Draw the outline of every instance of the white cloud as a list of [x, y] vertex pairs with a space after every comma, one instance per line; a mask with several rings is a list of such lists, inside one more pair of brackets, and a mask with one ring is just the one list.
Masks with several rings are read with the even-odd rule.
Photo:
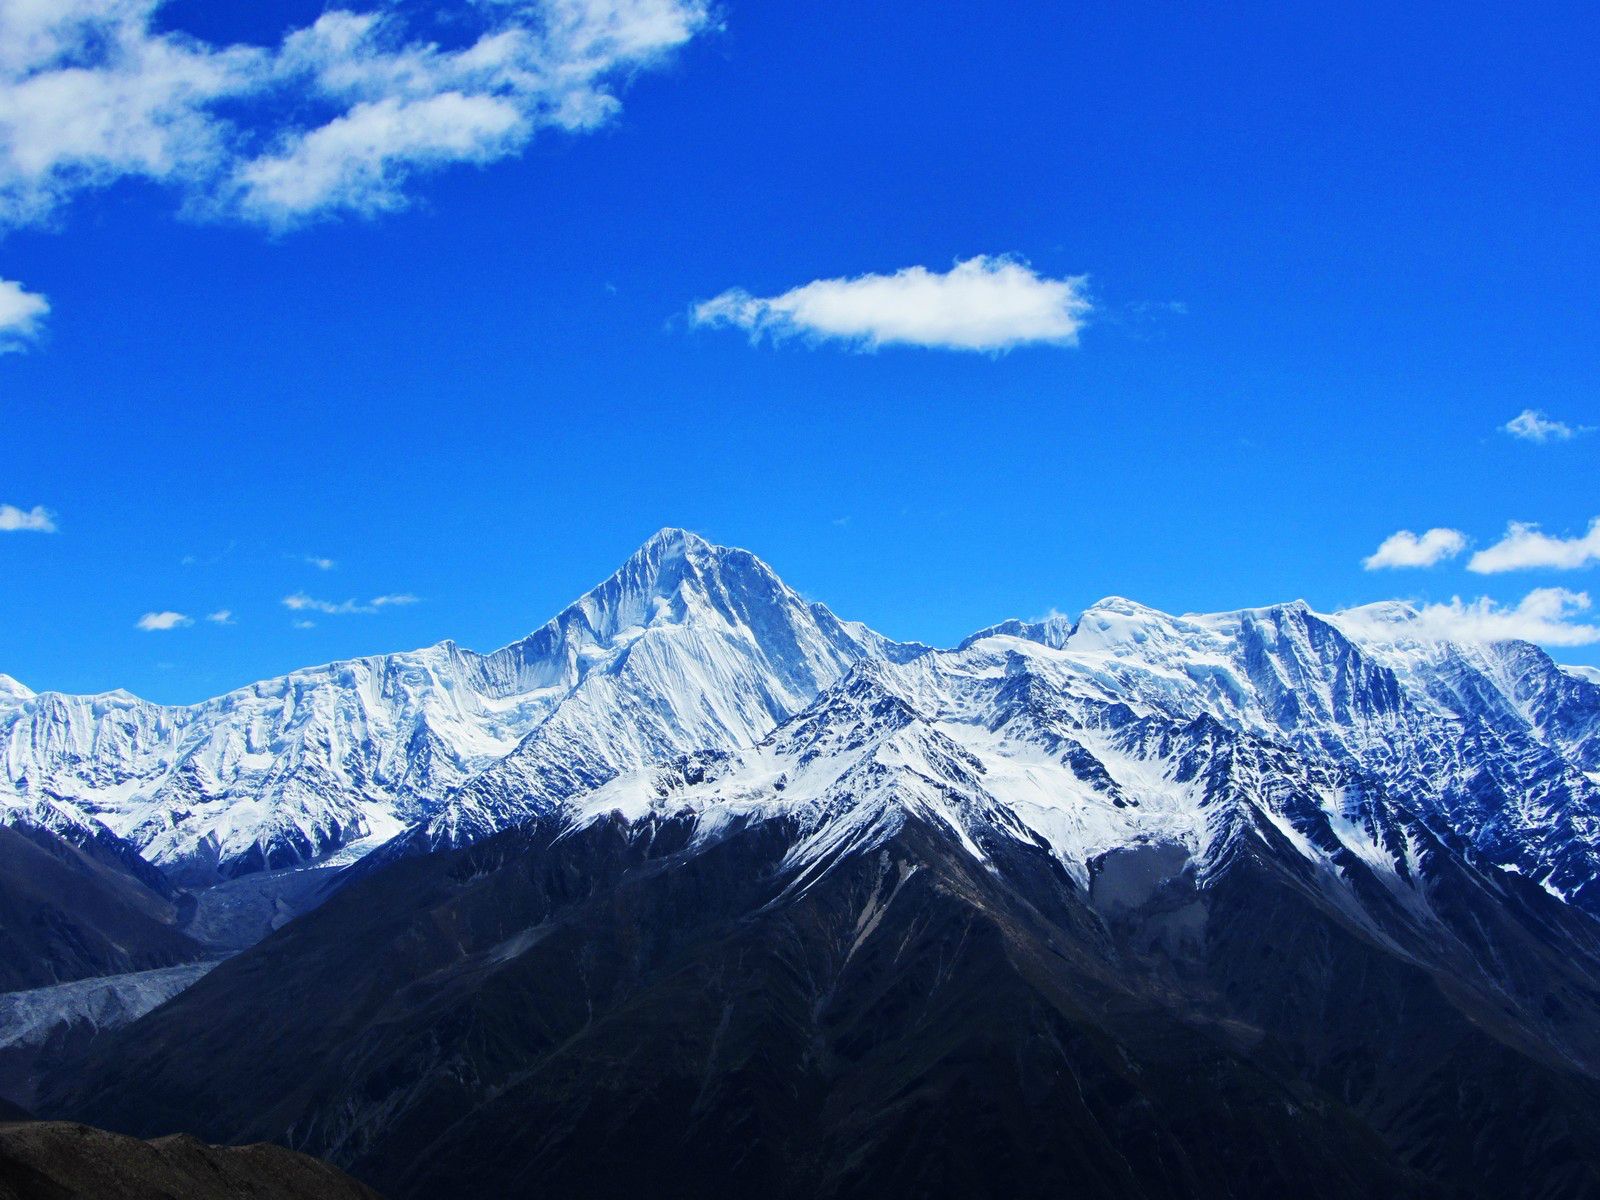
[[0, 532], [30, 532], [53, 533], [58, 531], [53, 514], [41, 506], [36, 506], [31, 509], [23, 509], [10, 504], [0, 504]]
[[149, 612], [140, 617], [136, 624], [137, 628], [144, 631], [166, 631], [194, 624], [192, 618], [182, 613], [170, 611]]
[[330, 558], [315, 556], [307, 556], [303, 559], [307, 564], [313, 566], [322, 571], [332, 571], [337, 565], [336, 561]]
[[1536, 524], [1512, 522], [1500, 541], [1475, 553], [1468, 563], [1468, 569], [1476, 573], [1487, 574], [1538, 568], [1565, 570], [1578, 569], [1600, 561], [1600, 518], [1596, 518], [1584, 535], [1571, 538], [1552, 537], [1542, 532]]
[[1526, 440], [1542, 443], [1552, 440], [1569, 440], [1579, 434], [1590, 432], [1589, 427], [1575, 427], [1558, 420], [1550, 418], [1542, 412], [1530, 408], [1524, 410], [1505, 424], [1502, 429], [1513, 436]]
[[1365, 570], [1392, 568], [1426, 568], [1458, 555], [1466, 548], [1467, 540], [1462, 532], [1448, 528], [1433, 528], [1420, 535], [1408, 530], [1400, 530], [1385, 539], [1373, 554], [1362, 560]]
[[342, 209], [367, 215], [404, 206], [403, 184], [408, 171], [456, 162], [485, 162], [508, 154], [527, 138], [522, 115], [515, 103], [498, 97], [448, 92], [414, 101], [390, 97], [358, 105], [323, 126], [292, 140], [280, 154], [260, 158], [242, 167], [237, 178], [242, 190], [240, 205], [245, 214], [275, 226], [290, 224], [319, 211]]
[[129, 176], [161, 180], [205, 176], [225, 154], [226, 126], [211, 114], [212, 104], [256, 88], [266, 64], [266, 53], [241, 47], [216, 48], [173, 34], [152, 31], [159, 0], [9, 0], [0, 6], [0, 217], [11, 224], [41, 219], [72, 192]]
[[1422, 640], [1465, 642], [1492, 642], [1519, 639], [1551, 646], [1578, 646], [1600, 642], [1600, 626], [1574, 619], [1591, 609], [1589, 594], [1560, 588], [1542, 588], [1531, 591], [1514, 606], [1507, 606], [1484, 596], [1468, 602], [1456, 597], [1446, 604], [1429, 604], [1416, 609], [1394, 604], [1372, 605], [1340, 613], [1341, 622], [1353, 636], [1379, 641]]
[[232, 611], [228, 609], [220, 609], [206, 615], [205, 619], [209, 622], [219, 625], [227, 626], [236, 624]]
[[438, 25], [463, 32], [459, 45], [444, 47], [416, 36], [400, 6], [384, 4], [367, 13], [335, 8], [271, 47], [225, 46], [159, 28], [164, 0], [0, 0], [0, 225], [44, 220], [75, 193], [132, 176], [177, 187], [193, 212], [242, 217], [280, 228], [339, 211], [371, 213], [403, 205], [410, 176], [456, 162], [482, 163], [519, 152], [540, 129], [584, 130], [602, 123], [618, 111], [617, 89], [634, 72], [663, 58], [708, 26], [708, 0], [460, 0], [440, 7]]
[[375, 611], [369, 606], [360, 605], [354, 598], [338, 603], [315, 599], [303, 593], [294, 593], [284, 598], [282, 604], [292, 611], [313, 611], [331, 615], [341, 615]]
[[281, 603], [292, 611], [309, 611], [329, 615], [372, 614], [386, 607], [401, 606], [419, 603], [419, 598], [410, 594], [387, 594], [374, 597], [364, 602], [349, 598], [342, 602], [332, 602], [311, 597], [302, 591], [285, 597]]
[[316, 627], [316, 623], [308, 619], [301, 619], [293, 622], [293, 627], [297, 629], [308, 630]]
[[28, 343], [38, 335], [44, 318], [51, 309], [45, 296], [26, 291], [21, 284], [0, 278], [0, 354], [24, 349]]
[[868, 349], [894, 344], [972, 351], [1000, 351], [1028, 343], [1074, 345], [1092, 306], [1086, 294], [1086, 277], [1046, 278], [1014, 258], [979, 256], [959, 262], [943, 275], [915, 265], [890, 274], [816, 280], [774, 297], [762, 298], [736, 288], [695, 305], [690, 314], [696, 324], [746, 329], [753, 338], [797, 335], [840, 340]]

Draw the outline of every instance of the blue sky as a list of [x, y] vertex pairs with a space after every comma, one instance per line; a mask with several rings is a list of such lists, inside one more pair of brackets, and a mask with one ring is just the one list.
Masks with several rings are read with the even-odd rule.
[[[1108, 593], [1183, 612], [1304, 598], [1324, 610], [1395, 596], [1415, 599], [1466, 633], [1531, 631], [1565, 661], [1597, 663], [1598, 565], [1600, 340], [1597, 109], [1587, 53], [1600, 31], [1593, 5], [1341, 6], [913, 3], [695, 6], [693, 0], [494, 0], [474, 6], [69, 2], [79, 30], [30, 25], [26, 0], [0, 3], [0, 420], [0, 670], [34, 687], [191, 700], [311, 662], [452, 638], [486, 650], [533, 629], [667, 523], [756, 550], [801, 590], [892, 635], [946, 644], [1003, 616], [1078, 610]], [[483, 35], [534, 48], [489, 76], [459, 56]], [[1434, 566], [1363, 567], [1398, 531], [1445, 531], [1382, 558]], [[40, 86], [70, 64], [116, 85], [101, 92]]]

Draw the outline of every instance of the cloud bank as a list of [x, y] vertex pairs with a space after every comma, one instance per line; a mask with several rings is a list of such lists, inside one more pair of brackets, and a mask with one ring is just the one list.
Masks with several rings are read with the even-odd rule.
[[1474, 554], [1467, 564], [1469, 570], [1483, 575], [1530, 569], [1574, 570], [1600, 562], [1600, 518], [1596, 518], [1584, 535], [1571, 538], [1553, 537], [1542, 532], [1536, 524], [1512, 522], [1500, 541]]
[[1074, 345], [1092, 307], [1083, 276], [1055, 279], [1041, 276], [1023, 261], [1006, 257], [979, 256], [959, 262], [942, 274], [917, 265], [893, 273], [816, 280], [772, 297], [757, 297], [737, 287], [693, 306], [691, 319], [701, 326], [728, 326], [748, 331], [753, 338], [797, 336], [842, 341], [866, 350], [896, 344], [955, 350], [995, 352], [1026, 344]]
[[1467, 546], [1467, 538], [1460, 531], [1448, 528], [1433, 528], [1420, 535], [1408, 530], [1399, 530], [1383, 541], [1374, 553], [1363, 560], [1365, 570], [1431, 567], [1445, 560], [1459, 555]]
[[1600, 626], [1577, 619], [1592, 608], [1589, 594], [1560, 588], [1542, 588], [1531, 591], [1515, 605], [1505, 605], [1486, 597], [1464, 602], [1459, 596], [1444, 604], [1429, 604], [1415, 610], [1395, 605], [1372, 605], [1338, 614], [1352, 635], [1378, 641], [1412, 640], [1487, 643], [1510, 640], [1524, 640], [1550, 646], [1580, 646], [1600, 642]]
[[456, 44], [445, 46], [416, 35], [402, 6], [383, 4], [366, 11], [333, 8], [272, 46], [218, 45], [159, 27], [163, 0], [8, 0], [0, 5], [0, 226], [48, 220], [72, 195], [131, 177], [175, 187], [190, 213], [239, 218], [278, 229], [342, 212], [370, 214], [404, 206], [413, 177], [456, 163], [484, 163], [519, 153], [540, 130], [584, 131], [602, 124], [619, 110], [617, 91], [632, 73], [658, 63], [708, 25], [707, 0], [461, 0], [436, 6], [437, 27], [464, 31]]

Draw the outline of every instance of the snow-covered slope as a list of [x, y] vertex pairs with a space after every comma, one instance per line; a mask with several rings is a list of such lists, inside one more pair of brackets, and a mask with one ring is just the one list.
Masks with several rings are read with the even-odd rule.
[[1430, 848], [1449, 844], [1592, 908], [1600, 899], [1600, 790], [1586, 774], [1600, 692], [1575, 682], [1533, 646], [1396, 646], [1345, 636], [1346, 618], [1321, 616], [1299, 603], [1233, 613], [1175, 617], [1114, 598], [1092, 607], [1069, 632], [1014, 622], [902, 663], [864, 662], [812, 707], [742, 755], [698, 755], [615, 779], [573, 801], [569, 811], [577, 825], [617, 812], [631, 819], [690, 811], [711, 836], [728, 821], [782, 816], [812, 831], [793, 850], [801, 858], [891, 833], [908, 814], [935, 819], [981, 856], [986, 840], [1004, 836], [1045, 845], [1085, 885], [1104, 856], [1132, 846], [1174, 845], [1203, 873], [1224, 861], [1241, 831], [1272, 828], [1330, 872], [1343, 855], [1355, 855], [1399, 884], [1414, 877]]
[[420, 651], [331, 664], [263, 682], [195, 706], [154, 705], [120, 691], [90, 698], [43, 693], [0, 708], [1, 789], [13, 800], [46, 799], [81, 817], [97, 819], [139, 847], [148, 859], [193, 881], [313, 858], [354, 839], [383, 834], [420, 815], [426, 799], [508, 750], [551, 702], [521, 674], [514, 647], [485, 657], [446, 643]]
[[[320, 859], [351, 843], [379, 844], [408, 824], [432, 818], [444, 797], [514, 751], [507, 770], [542, 755], [566, 765], [578, 779], [704, 745], [744, 745], [797, 709], [860, 655], [913, 653], [802, 600], [750, 553], [712, 546], [694, 535], [668, 528], [649, 540], [616, 574], [530, 636], [486, 656], [446, 642], [417, 651], [359, 659], [303, 670], [191, 706], [157, 706], [120, 691], [97, 696], [35, 694], [8, 678], [0, 679], [0, 803], [15, 807], [43, 802], [76, 820], [102, 823], [179, 878], [192, 883]], [[485, 829], [503, 820], [489, 783], [440, 818], [449, 829]]]
[[776, 819], [798, 829], [787, 862], [802, 882], [847, 851], [869, 850], [915, 818], [944, 829], [981, 860], [1007, 839], [1047, 847], [1086, 890], [1105, 856], [1136, 846], [1173, 846], [1201, 878], [1225, 865], [1241, 837], [1253, 830], [1277, 829], [1320, 863], [1346, 851], [1377, 862], [1396, 878], [1410, 876], [1412, 847], [1373, 820], [1372, 796], [1362, 790], [1360, 775], [1247, 732], [1230, 731], [1213, 718], [1138, 712], [1119, 701], [1058, 690], [1029, 665], [1027, 643], [1001, 637], [958, 652], [934, 655], [907, 668], [864, 662], [802, 713], [742, 754], [699, 754], [625, 775], [568, 803], [573, 828], [616, 816], [632, 824], [692, 815], [700, 842], [711, 843], [729, 826]]

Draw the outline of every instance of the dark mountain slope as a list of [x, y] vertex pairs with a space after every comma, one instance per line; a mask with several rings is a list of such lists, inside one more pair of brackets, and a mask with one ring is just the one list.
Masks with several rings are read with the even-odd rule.
[[[1588, 1054], [1600, 1017], [1592, 921], [1531, 888], [1506, 907], [1543, 930], [1537, 947], [1484, 911], [1475, 891], [1506, 877], [1441, 871], [1436, 895], [1493, 944], [1501, 960], [1487, 973], [1444, 918], [1352, 905], [1269, 828], [1244, 823], [1228, 862], [1198, 886], [1191, 866], [1172, 854], [1111, 886], [1117, 865], [1099, 866], [1092, 902], [1043, 849], [1007, 838], [986, 839], [981, 863], [940, 823], [911, 818], [796, 875], [788, 860], [799, 832], [785, 818], [729, 825], [709, 844], [694, 844], [689, 820], [601, 821], [574, 832], [537, 824], [458, 851], [402, 862], [354, 885], [129, 1028], [102, 1040], [82, 1076], [57, 1082], [49, 1109], [146, 1135], [183, 1127], [224, 1142], [271, 1139], [326, 1156], [395, 1195], [907, 1197], [1579, 1196], [1600, 1188], [1600, 1093]], [[1526, 1011], [1544, 985], [1557, 1011], [1541, 1023]]]
[[201, 958], [203, 948], [177, 930], [173, 903], [98, 853], [74, 846], [41, 827], [22, 828], [0, 825], [0, 991], [10, 991], [84, 978], [172, 965]]

